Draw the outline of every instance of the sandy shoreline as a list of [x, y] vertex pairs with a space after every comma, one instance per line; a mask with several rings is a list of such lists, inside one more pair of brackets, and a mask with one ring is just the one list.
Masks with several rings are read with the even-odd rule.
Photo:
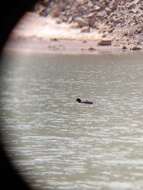
[[30, 53], [50, 54], [118, 54], [127, 52], [129, 51], [124, 51], [120, 48], [106, 46], [102, 47], [97, 47], [97, 42], [93, 40], [73, 40], [57, 39], [53, 40], [49, 39], [31, 38], [15, 38], [17, 39], [13, 39], [10, 41], [9, 42], [5, 48], [5, 51], [17, 52]]
[[[8, 42], [4, 50], [4, 51], [17, 52], [32, 53], [63, 54], [119, 54], [132, 52], [134, 52], [126, 49], [125, 50], [120, 47], [116, 47], [111, 45], [105, 46], [99, 46], [98, 43], [101, 38], [100, 34], [96, 33], [97, 32], [89, 33], [82, 33], [77, 29], [71, 29], [68, 25], [64, 24], [60, 25], [55, 23], [52, 19], [48, 19], [40, 17], [38, 15], [31, 13], [27, 13], [25, 16], [19, 23], [12, 33]], [[142, 50], [139, 51], [142, 52]]]

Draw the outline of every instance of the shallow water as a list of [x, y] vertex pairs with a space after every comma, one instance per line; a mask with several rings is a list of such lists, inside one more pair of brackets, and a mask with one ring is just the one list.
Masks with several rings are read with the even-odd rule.
[[[143, 190], [143, 151], [142, 147], [143, 139], [143, 55], [106, 55], [102, 56], [86, 55], [25, 55], [16, 55], [18, 56], [7, 55], [4, 61], [5, 65], [3, 69], [3, 82], [0, 86], [2, 90], [1, 97], [1, 117], [5, 123], [3, 128], [4, 134], [4, 138], [9, 154], [20, 169], [22, 173], [26, 175], [28, 181], [32, 182], [32, 185], [38, 189], [65, 190], [102, 190], [106, 189], [129, 190]], [[75, 101], [77, 97], [93, 101], [94, 105], [89, 105], [79, 104]]]

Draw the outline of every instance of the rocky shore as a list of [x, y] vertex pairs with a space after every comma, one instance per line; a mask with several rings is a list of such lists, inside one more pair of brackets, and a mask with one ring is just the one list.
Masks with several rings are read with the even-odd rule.
[[95, 31], [100, 34], [102, 38], [98, 44], [100, 46], [108, 46], [119, 47], [123, 49], [138, 50], [142, 49], [143, 45], [143, 0], [39, 0], [39, 3], [35, 6], [34, 11], [39, 15], [46, 18], [51, 17], [55, 19], [57, 24], [66, 23], [72, 28], [76, 29], [80, 29], [80, 33], [90, 33]]
[[9, 41], [5, 49], [16, 52], [19, 51], [31, 53], [31, 52], [57, 54], [88, 54], [121, 53], [138, 52], [136, 51], [142, 52], [143, 48], [143, 0], [39, 0], [32, 11], [27, 13], [19, 23], [10, 36]]

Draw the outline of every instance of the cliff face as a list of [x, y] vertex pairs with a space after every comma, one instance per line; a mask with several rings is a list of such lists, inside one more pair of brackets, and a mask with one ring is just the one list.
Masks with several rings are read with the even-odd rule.
[[127, 45], [138, 45], [142, 46], [143, 44], [143, 0], [40, 0], [38, 4], [35, 7], [35, 11], [40, 15], [45, 17], [50, 15], [56, 19], [58, 23], [65, 22], [71, 24], [71, 27], [75, 27], [81, 28], [81, 32], [89, 32], [93, 30], [98, 30], [103, 36], [107, 38], [113, 36], [113, 45], [120, 45], [118, 44]]

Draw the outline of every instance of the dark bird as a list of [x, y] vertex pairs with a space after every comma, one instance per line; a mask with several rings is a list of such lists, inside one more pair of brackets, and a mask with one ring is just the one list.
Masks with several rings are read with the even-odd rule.
[[79, 103], [89, 104], [93, 104], [93, 102], [92, 101], [88, 101], [88, 100], [83, 101], [79, 98], [78, 98], [75, 100]]

